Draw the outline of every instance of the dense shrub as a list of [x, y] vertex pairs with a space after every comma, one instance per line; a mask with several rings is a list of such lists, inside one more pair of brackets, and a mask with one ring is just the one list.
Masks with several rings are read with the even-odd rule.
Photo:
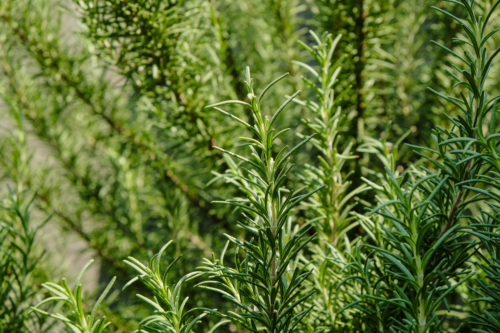
[[[448, 0], [317, 0], [261, 1], [139, 0], [5, 0], [0, 3], [0, 113], [2, 117], [0, 167], [4, 191], [0, 214], [0, 332], [264, 332], [277, 333], [294, 332], [500, 332], [500, 169], [498, 120], [499, 78], [498, 1]], [[64, 272], [74, 283], [59, 279], [70, 253], [53, 250], [75, 235], [85, 243], [86, 251], [97, 259], [99, 285], [88, 287], [89, 264]]]

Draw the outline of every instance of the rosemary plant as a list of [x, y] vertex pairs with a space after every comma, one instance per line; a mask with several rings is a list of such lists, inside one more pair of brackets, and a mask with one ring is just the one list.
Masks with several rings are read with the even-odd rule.
[[[499, 20], [499, 0], [359, 0], [219, 1], [189, 0], [6, 0], [0, 1], [0, 183], [16, 185], [0, 209], [0, 331], [72, 331], [213, 332], [230, 322], [229, 330], [260, 332], [450, 332], [496, 332], [500, 330], [498, 232], [500, 197], [497, 116], [499, 70], [496, 65], [500, 36], [492, 25]], [[72, 232], [100, 259], [99, 279], [107, 281], [116, 275], [116, 283], [128, 287], [114, 299], [101, 297], [94, 306], [81, 298], [80, 277], [73, 289], [65, 283], [44, 285], [53, 296], [28, 312], [39, 300], [38, 281], [44, 273], [34, 241], [33, 206], [44, 221], [50, 215], [60, 239]], [[270, 82], [282, 72], [290, 72], [289, 80], [276, 79], [257, 96], [252, 82]], [[294, 93], [282, 106], [280, 98], [300, 89], [306, 90], [302, 101]], [[248, 153], [234, 154], [239, 135]], [[200, 259], [223, 250], [219, 258], [205, 259], [199, 271]], [[37, 190], [32, 204], [25, 189]], [[170, 264], [164, 271], [160, 265], [162, 254]], [[218, 198], [234, 198], [217, 205], [209, 204]], [[243, 75], [246, 63], [256, 71]], [[164, 239], [175, 240], [169, 252]], [[299, 69], [306, 71], [306, 79], [299, 80]], [[138, 276], [128, 283], [131, 268]], [[299, 172], [293, 173], [292, 163], [300, 164]], [[388, 138], [403, 137], [393, 145]], [[292, 149], [283, 146], [302, 141]], [[439, 40], [440, 49], [428, 40]], [[319, 34], [303, 33], [312, 28]], [[403, 139], [412, 145], [399, 146]], [[427, 10], [434, 3], [438, 11]], [[364, 215], [360, 203], [369, 210]]]
[[[431, 89], [436, 94], [462, 111], [461, 115], [447, 117], [453, 126], [450, 130], [439, 127], [433, 131], [432, 139], [436, 148], [412, 146], [420, 156], [428, 161], [428, 167], [409, 169], [402, 178], [394, 170], [394, 165], [387, 169], [387, 180], [384, 186], [372, 186], [378, 193], [382, 203], [370, 212], [381, 217], [381, 241], [366, 244], [367, 256], [363, 259], [364, 272], [358, 269], [360, 276], [356, 277], [363, 287], [364, 293], [356, 304], [368, 313], [378, 315], [372, 329], [382, 331], [389, 329], [394, 332], [442, 332], [445, 316], [437, 313], [441, 306], [450, 310], [448, 298], [458, 286], [468, 280], [474, 273], [467, 262], [476, 243], [468, 237], [463, 225], [465, 221], [475, 222], [475, 217], [469, 213], [483, 206], [488, 207], [487, 201], [495, 195], [479, 184], [494, 185], [495, 181], [489, 174], [498, 168], [495, 135], [496, 97], [489, 98], [485, 85], [493, 61], [500, 50], [488, 56], [487, 43], [497, 30], [487, 31], [490, 18], [499, 1], [483, 16], [476, 15], [476, 5], [471, 0], [451, 1], [462, 8], [468, 17], [464, 20], [460, 19], [443, 9], [435, 9], [457, 21], [465, 32], [465, 37], [453, 40], [464, 48], [464, 57], [438, 43], [443, 48], [465, 65], [465, 69], [452, 65], [461, 77], [449, 72], [457, 82], [455, 86], [465, 90], [460, 92], [459, 98], [446, 96]], [[491, 112], [490, 126], [486, 125], [487, 115]], [[489, 128], [490, 136], [485, 135]]]
[[336, 97], [335, 88], [345, 56], [340, 57], [337, 61], [333, 61], [335, 50], [342, 36], [338, 35], [334, 40], [330, 34], [325, 33], [320, 37], [311, 31], [315, 44], [311, 46], [301, 43], [304, 48], [314, 59], [320, 68], [316, 69], [307, 64], [298, 62], [299, 66], [306, 68], [313, 79], [303, 78], [304, 82], [315, 94], [314, 98], [298, 102], [311, 110], [311, 118], [302, 119], [308, 129], [317, 135], [310, 141], [318, 152], [317, 166], [306, 165], [306, 170], [301, 176], [302, 181], [314, 187], [325, 186], [322, 190], [315, 193], [304, 206], [306, 211], [311, 214], [311, 223], [318, 233], [318, 241], [311, 244], [308, 249], [312, 255], [310, 259], [304, 255], [300, 258], [309, 267], [313, 268], [311, 288], [317, 292], [311, 300], [315, 307], [311, 317], [311, 330], [322, 328], [333, 330], [336, 326], [350, 327], [349, 320], [337, 320], [337, 312], [345, 306], [348, 299], [344, 289], [336, 290], [337, 285], [343, 279], [341, 271], [347, 262], [346, 255], [351, 247], [348, 232], [357, 226], [356, 217], [350, 213], [357, 203], [354, 197], [366, 189], [365, 185], [351, 190], [350, 176], [354, 173], [348, 160], [357, 159], [351, 152], [353, 141], [345, 142], [344, 135], [349, 127], [350, 120], [347, 113], [340, 106], [342, 98], [350, 93], [350, 86]]
[[45, 322], [44, 318], [29, 316], [29, 309], [31, 305], [39, 296], [39, 291], [37, 274], [42, 256], [36, 248], [35, 243], [36, 234], [45, 223], [40, 223], [37, 227], [32, 226], [31, 214], [34, 197], [26, 203], [25, 199], [26, 193], [17, 194], [9, 188], [8, 197], [1, 202], [0, 207], [0, 314], [0, 332], [48, 332], [51, 326]]
[[[148, 267], [133, 257], [129, 257], [125, 263], [137, 271], [139, 275], [130, 280], [122, 289], [122, 291], [136, 281], [140, 281], [155, 295], [152, 299], [139, 294], [137, 297], [154, 308], [155, 314], [144, 319], [139, 323], [140, 328], [133, 332], [155, 332], [178, 333], [190, 333], [192, 329], [210, 310], [199, 308], [194, 308], [185, 312], [185, 307], [189, 298], [181, 299], [180, 295], [183, 283], [194, 276], [198, 276], [200, 272], [193, 272], [181, 278], [177, 283], [169, 285], [168, 279], [170, 270], [182, 256], [177, 256], [162, 273], [160, 263], [163, 253], [172, 242], [172, 240], [162, 247], [160, 251], [152, 257]], [[81, 271], [76, 280], [72, 291], [64, 277], [60, 285], [48, 282], [42, 286], [54, 295], [42, 301], [37, 306], [32, 308], [35, 312], [55, 319], [64, 323], [75, 332], [86, 333], [102, 333], [109, 324], [104, 316], [98, 320], [97, 311], [113, 286], [116, 277], [112, 279], [94, 305], [90, 316], [85, 312], [82, 297], [82, 287], [80, 281], [85, 271], [93, 261], [92, 259]], [[68, 305], [71, 311], [72, 315], [68, 317], [58, 313], [52, 314], [45, 311], [39, 307], [50, 302], [62, 302]], [[193, 317], [192, 312], [204, 309], [200, 315]]]
[[318, 71], [303, 62], [297, 62], [300, 66], [306, 68], [312, 75], [314, 82], [304, 77], [304, 82], [316, 95], [314, 100], [307, 99], [303, 102], [298, 102], [308, 108], [315, 117], [311, 119], [304, 119], [303, 121], [309, 130], [317, 135], [310, 141], [318, 151], [318, 167], [308, 166], [307, 175], [303, 176], [304, 180], [315, 183], [325, 187], [322, 191], [317, 192], [311, 199], [308, 208], [313, 211], [319, 221], [314, 223], [320, 234], [322, 242], [327, 242], [336, 247], [347, 240], [347, 233], [353, 226], [354, 217], [350, 216], [349, 212], [356, 204], [349, 200], [364, 189], [362, 187], [349, 192], [350, 183], [348, 179], [353, 172], [344, 172], [346, 161], [357, 158], [351, 154], [352, 142], [344, 143], [341, 132], [346, 130], [347, 114], [343, 112], [340, 103], [345, 95], [349, 94], [350, 86], [337, 96], [334, 90], [345, 56], [340, 57], [334, 64], [332, 60], [335, 49], [342, 36], [337, 36], [333, 41], [331, 35], [326, 33], [320, 38], [313, 31], [311, 33], [316, 43], [312, 48], [301, 42], [303, 48], [312, 55], [319, 65]]
[[[36, 313], [53, 318], [63, 323], [70, 328], [73, 332], [84, 333], [102, 333], [110, 323], [106, 321], [105, 317], [97, 318], [97, 311], [111, 289], [117, 277], [112, 279], [94, 305], [90, 314], [86, 313], [85, 308], [82, 302], [82, 286], [80, 281], [87, 268], [92, 264], [93, 260], [91, 260], [83, 267], [76, 279], [74, 289], [70, 288], [65, 278], [63, 278], [60, 284], [48, 282], [42, 285], [45, 289], [51, 293], [52, 297], [47, 298], [31, 309]], [[43, 310], [39, 307], [50, 302], [62, 302], [69, 308], [71, 315], [68, 317], [59, 313], [53, 314]]]
[[198, 275], [200, 272], [193, 272], [181, 278], [177, 283], [169, 285], [168, 279], [170, 270], [174, 265], [182, 256], [177, 256], [167, 267], [162, 273], [160, 263], [162, 255], [172, 241], [170, 241], [162, 247], [158, 254], [154, 255], [150, 261], [150, 265], [146, 266], [136, 259], [132, 257], [125, 261], [128, 265], [135, 269], [139, 274], [123, 287], [123, 289], [135, 281], [140, 280], [150, 290], [154, 293], [155, 297], [151, 299], [139, 294], [136, 296], [153, 307], [156, 314], [145, 318], [140, 324], [140, 329], [136, 332], [155, 332], [178, 333], [187, 333], [191, 332], [193, 327], [207, 314], [207, 310], [195, 317], [192, 312], [200, 310], [200, 308], [195, 308], [185, 312], [185, 307], [189, 297], [182, 299], [180, 295], [183, 283], [193, 277]]
[[[272, 82], [257, 96], [254, 91], [253, 81], [247, 66], [245, 83], [248, 91], [248, 102], [238, 101], [227, 101], [208, 106], [237, 121], [254, 134], [254, 137], [242, 137], [243, 145], [250, 149], [251, 156], [247, 158], [221, 148], [217, 148], [226, 154], [239, 160], [243, 165], [238, 165], [239, 175], [230, 172], [220, 177], [237, 184], [246, 195], [246, 199], [233, 199], [220, 202], [241, 209], [243, 221], [237, 224], [246, 231], [251, 238], [244, 241], [226, 234], [230, 242], [237, 246], [234, 269], [224, 266], [224, 251], [219, 259], [205, 260], [203, 269], [212, 276], [211, 280], [200, 284], [201, 288], [217, 291], [236, 306], [236, 311], [230, 311], [226, 313], [216, 312], [220, 316], [228, 318], [252, 332], [294, 332], [296, 328], [313, 307], [308, 307], [297, 312], [298, 307], [312, 295], [314, 290], [302, 295], [301, 290], [311, 272], [296, 266], [293, 261], [297, 255], [314, 237], [308, 235], [311, 226], [299, 230], [292, 234], [287, 232], [287, 224], [295, 207], [322, 188], [303, 194], [299, 191], [289, 190], [284, 186], [288, 175], [294, 166], [288, 161], [291, 155], [311, 140], [313, 136], [305, 138], [300, 144], [289, 150], [287, 145], [275, 154], [276, 140], [289, 129], [275, 130], [278, 118], [288, 104], [297, 96], [298, 92], [289, 97], [272, 116], [265, 115], [262, 108], [262, 101], [267, 92], [286, 75], [280, 77]], [[251, 109], [254, 126], [220, 108], [231, 104], [238, 104]], [[244, 260], [240, 260], [240, 251], [245, 254]]]

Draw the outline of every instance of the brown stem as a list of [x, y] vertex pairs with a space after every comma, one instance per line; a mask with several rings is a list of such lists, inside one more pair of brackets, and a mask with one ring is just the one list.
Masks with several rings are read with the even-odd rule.
[[455, 202], [449, 216], [448, 220], [441, 233], [439, 237], [440, 238], [447, 232], [452, 223], [459, 205], [461, 202], [463, 194], [461, 191]]
[[[449, 229], [455, 217], [455, 215], [462, 200], [463, 194], [461, 190], [453, 206], [451, 211], [447, 222], [443, 228], [441, 233], [439, 237], [439, 239], [444, 236], [444, 235]], [[466, 170], [463, 181], [467, 181], [469, 177], [470, 173], [470, 170], [472, 166], [472, 160], [470, 160], [467, 165]]]
[[356, 109], [358, 113], [357, 118], [362, 119], [364, 115], [365, 104], [363, 100], [363, 83], [364, 85], [363, 75], [365, 62], [364, 53], [366, 42], [365, 22], [366, 14], [364, 10], [364, 0], [358, 0], [358, 16], [356, 20], [356, 30], [358, 42], [357, 45], [357, 55], [359, 59], [355, 65], [355, 78], [357, 94], [356, 105]]

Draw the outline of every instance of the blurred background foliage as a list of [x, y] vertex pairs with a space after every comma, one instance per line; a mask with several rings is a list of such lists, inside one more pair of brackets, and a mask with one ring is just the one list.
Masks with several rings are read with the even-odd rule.
[[[423, 145], [431, 142], [430, 129], [445, 122], [444, 109], [453, 115], [455, 110], [425, 89], [430, 86], [439, 91], [450, 90], [453, 84], [444, 73], [455, 61], [429, 40], [435, 40], [449, 47], [460, 26], [430, 9], [431, 4], [443, 8], [445, 1], [423, 0], [136, 0], [2, 0], [0, 4], [0, 175], [5, 189], [9, 183], [15, 192], [34, 197], [33, 209], [37, 222], [51, 217], [37, 245], [38, 256], [46, 248], [45, 272], [30, 275], [30, 279], [41, 281], [66, 269], [73, 275], [82, 267], [79, 261], [63, 264], [68, 251], [80, 251], [64, 241], [68, 237], [83, 246], [99, 263], [97, 285], [117, 276], [116, 286], [122, 287], [134, 273], [122, 260], [130, 256], [144, 262], [171, 239], [175, 240], [165, 255], [169, 261], [182, 253], [176, 272], [177, 278], [194, 270], [204, 257], [221, 252], [225, 242], [223, 231], [240, 237], [244, 232], [236, 227], [237, 214], [229, 208], [210, 204], [214, 200], [241, 195], [237, 188], [221, 181], [209, 183], [215, 175], [225, 173], [228, 167], [220, 151], [212, 149], [216, 145], [230, 151], [237, 143], [242, 129], [218, 112], [204, 107], [220, 100], [245, 100], [244, 69], [249, 65], [260, 88], [286, 72], [291, 75], [265, 97], [268, 111], [277, 109], [285, 97], [301, 89], [301, 99], [314, 97], [317, 92], [301, 79], [310, 75], [298, 62], [315, 67], [314, 59], [298, 42], [316, 43], [308, 32], [343, 34], [332, 58], [346, 57], [334, 88], [336, 95], [350, 89], [340, 103], [344, 120], [339, 126], [341, 137], [338, 150], [342, 151], [351, 143], [351, 151], [360, 158], [346, 160], [342, 175], [351, 170], [352, 190], [362, 185], [362, 176], [376, 181], [386, 165], [371, 152], [390, 155], [397, 140]], [[120, 294], [115, 291], [102, 309], [117, 332], [130, 332], [148, 312], [133, 295], [145, 288], [136, 283]], [[312, 117], [309, 109], [297, 102], [281, 117], [282, 127], [293, 128], [279, 142], [296, 143], [301, 139], [294, 133], [306, 132], [307, 128], [301, 120]], [[189, 280], [183, 290], [193, 305], [217, 308], [225, 307], [218, 295], [197, 292]], [[419, 158], [400, 144], [396, 169], [401, 173]], [[298, 166], [318, 165], [317, 152], [310, 145], [295, 156]], [[356, 198], [371, 205], [373, 193], [360, 191]], [[500, 76], [493, 74], [490, 95], [497, 95]], [[227, 108], [243, 120], [251, 116], [240, 108]], [[312, 216], [299, 211], [296, 222], [302, 224]], [[478, 7], [489, 9], [494, 1], [483, 0]], [[351, 239], [363, 231], [360, 227], [349, 230]], [[204, 322], [208, 330], [217, 320], [207, 317]], [[382, 143], [375, 147], [368, 138], [380, 139]], [[353, 205], [353, 212], [362, 213], [363, 209]], [[16, 196], [5, 190], [4, 198]]]

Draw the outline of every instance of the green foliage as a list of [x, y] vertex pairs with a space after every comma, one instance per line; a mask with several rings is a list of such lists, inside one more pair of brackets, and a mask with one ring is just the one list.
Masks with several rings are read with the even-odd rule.
[[351, 190], [352, 183], [349, 179], [353, 173], [347, 169], [349, 160], [358, 158], [351, 153], [353, 142], [344, 140], [349, 128], [350, 121], [340, 105], [344, 96], [348, 95], [350, 91], [349, 87], [336, 96], [335, 87], [341, 72], [341, 66], [346, 57], [342, 55], [336, 62], [332, 58], [342, 35], [332, 40], [331, 35], [325, 33], [321, 38], [311, 31], [315, 43], [313, 47], [301, 44], [314, 58], [320, 68], [316, 69], [304, 63], [298, 63], [302, 67], [307, 69], [312, 76], [312, 80], [303, 78], [306, 85], [315, 93], [315, 97], [298, 103], [305, 105], [315, 118], [302, 119], [307, 128], [317, 135], [311, 141], [315, 149], [319, 152], [317, 165], [306, 165], [306, 169], [301, 179], [312, 186], [324, 186], [322, 190], [315, 193], [304, 207], [311, 215], [308, 224], [312, 224], [319, 233], [319, 241], [307, 248], [312, 254], [311, 259], [305, 256], [301, 258], [305, 265], [313, 268], [311, 288], [318, 296], [314, 298], [315, 311], [311, 315], [311, 320], [302, 324], [311, 331], [321, 328], [331, 330], [338, 326], [348, 327], [352, 318], [338, 319], [337, 312], [343, 308], [350, 299], [346, 289], [336, 289], [343, 277], [342, 270], [351, 247], [348, 232], [357, 226], [356, 217], [351, 214], [357, 203], [355, 196], [367, 188], [363, 186]]
[[[112, 279], [93, 307], [90, 314], [86, 313], [82, 301], [82, 285], [80, 281], [87, 268], [92, 264], [92, 260], [84, 266], [76, 279], [74, 289], [70, 288], [65, 278], [63, 278], [60, 284], [48, 282], [42, 285], [48, 292], [52, 293], [52, 297], [47, 298], [31, 309], [41, 315], [45, 315], [62, 322], [70, 328], [73, 332], [86, 333], [102, 333], [110, 323], [105, 321], [105, 317], [98, 319], [97, 312], [101, 304], [111, 289], [116, 279]], [[40, 306], [50, 302], [63, 302], [69, 309], [71, 314], [70, 318], [58, 313], [52, 314], [40, 309]]]
[[[222, 267], [224, 254], [220, 260], [206, 261], [204, 270], [223, 280], [208, 281], [209, 285], [214, 283], [223, 289], [209, 288], [220, 292], [223, 296], [236, 305], [239, 311], [220, 315], [231, 319], [252, 332], [292, 332], [311, 310], [312, 306], [299, 312], [295, 309], [311, 296], [314, 291], [300, 295], [304, 280], [310, 275], [310, 271], [293, 266], [293, 261], [296, 256], [315, 236], [306, 236], [312, 227], [296, 230], [292, 235], [287, 228], [292, 210], [302, 201], [319, 191], [322, 187], [305, 194], [300, 190], [296, 191], [287, 189], [284, 185], [293, 166], [290, 162], [290, 156], [301, 147], [311, 140], [312, 136], [306, 138], [300, 143], [288, 151], [286, 145], [274, 155], [275, 143], [279, 137], [289, 129], [275, 130], [278, 118], [288, 104], [297, 96], [298, 92], [289, 97], [272, 116], [264, 114], [262, 108], [263, 98], [272, 87], [287, 75], [282, 76], [272, 82], [257, 96], [254, 91], [253, 80], [247, 66], [246, 83], [249, 103], [238, 101], [226, 101], [209, 106], [239, 122], [254, 133], [254, 137], [242, 137], [242, 146], [246, 146], [250, 149], [251, 157], [247, 158], [221, 148], [217, 148], [246, 165], [237, 165], [238, 174], [229, 173], [220, 177], [237, 184], [246, 195], [248, 199], [236, 199], [219, 202], [242, 209], [244, 222], [238, 222], [239, 226], [247, 231], [252, 238], [246, 242], [226, 234], [229, 241], [237, 246], [246, 255], [242, 263], [236, 255], [234, 269]], [[253, 126], [219, 107], [231, 104], [239, 104], [251, 109], [254, 122]]]
[[[497, 168], [496, 143], [489, 144], [495, 137], [496, 97], [489, 99], [485, 84], [492, 62], [498, 51], [488, 57], [486, 41], [497, 31], [487, 31], [487, 25], [491, 12], [484, 18], [475, 14], [474, 1], [453, 1], [466, 9], [467, 19], [463, 21], [443, 9], [436, 9], [458, 21], [466, 33], [466, 37], [453, 40], [465, 48], [464, 57], [438, 43], [436, 43], [467, 65], [465, 69], [454, 66], [463, 79], [449, 72], [456, 81], [455, 87], [461, 87], [460, 98], [446, 96], [431, 89], [435, 93], [461, 110], [463, 114], [455, 117], [447, 116], [454, 127], [450, 130], [439, 127], [433, 131], [432, 139], [435, 145], [434, 149], [415, 146], [417, 154], [428, 160], [431, 167], [414, 168], [400, 177], [394, 170], [394, 158], [388, 170], [384, 186], [373, 186], [381, 199], [378, 207], [369, 212], [382, 218], [381, 238], [375, 239], [375, 244], [365, 244], [368, 255], [358, 264], [357, 273], [367, 281], [361, 283], [365, 292], [355, 304], [365, 304], [366, 310], [379, 316], [372, 326], [381, 328], [390, 327], [393, 332], [441, 332], [445, 316], [438, 316], [437, 311], [442, 302], [449, 312], [447, 298], [458, 286], [468, 280], [474, 273], [467, 262], [476, 244], [468, 235], [463, 226], [463, 220], [475, 224], [479, 219], [469, 212], [491, 205], [488, 201], [495, 196], [488, 187], [496, 184], [492, 176]], [[490, 127], [485, 124], [485, 117], [491, 111]], [[491, 132], [487, 138], [485, 131]], [[364, 265], [365, 273], [360, 269]]]
[[25, 201], [26, 193], [15, 194], [9, 187], [8, 197], [1, 202], [0, 239], [0, 301], [2, 305], [0, 309], [0, 332], [30, 332], [35, 330], [41, 332], [48, 331], [51, 325], [46, 325], [43, 318], [29, 316], [29, 309], [31, 305], [39, 296], [39, 289], [36, 284], [39, 280], [37, 275], [42, 257], [35, 245], [35, 236], [44, 223], [36, 227], [32, 226], [31, 217], [33, 198], [28, 202]]
[[351, 154], [352, 142], [346, 143], [343, 139], [346, 129], [346, 116], [339, 105], [343, 97], [350, 93], [350, 87], [343, 91], [339, 96], [335, 96], [334, 87], [341, 69], [341, 65], [346, 57], [342, 57], [334, 63], [332, 57], [336, 47], [341, 37], [340, 35], [334, 40], [327, 34], [323, 35], [321, 39], [315, 34], [311, 33], [317, 44], [312, 48], [304, 44], [303, 46], [315, 59], [320, 67], [318, 72], [305, 63], [299, 63], [299, 65], [309, 70], [317, 84], [304, 77], [305, 82], [316, 94], [316, 100], [306, 100], [303, 104], [312, 111], [315, 118], [303, 120], [308, 129], [317, 135], [311, 142], [319, 152], [318, 159], [319, 163], [318, 167], [312, 166], [308, 167], [307, 174], [303, 176], [304, 180], [325, 187], [323, 191], [317, 193], [308, 207], [320, 221], [316, 222], [317, 229], [321, 231], [321, 236], [326, 237], [323, 241], [331, 243], [335, 248], [347, 238], [346, 234], [353, 226], [354, 217], [348, 214], [357, 203], [349, 203], [349, 199], [361, 191], [363, 187], [350, 191], [350, 179], [351, 173], [345, 172], [344, 166], [349, 159], [357, 158]]
[[[214, 332], [495, 332], [499, 330], [498, 214], [500, 213], [497, 103], [499, 38], [495, 25], [498, 22], [499, 0], [5, 0], [0, 2], [0, 180], [14, 187], [0, 213], [0, 331]], [[60, 262], [65, 252], [41, 261], [40, 252], [34, 249], [36, 228], [29, 222], [32, 208], [41, 221], [53, 216], [50, 227], [39, 228], [52, 232], [39, 246], [63, 242], [67, 234], [80, 238], [94, 256], [99, 258], [99, 282], [116, 275], [116, 284], [127, 287], [107, 298], [115, 278], [95, 304], [84, 296], [80, 282], [85, 267], [71, 290], [65, 281], [43, 285], [53, 295], [32, 309], [40, 301], [39, 278], [49, 279], [44, 272], [46, 260]], [[253, 82], [273, 82], [257, 96]], [[29, 205], [24, 199], [27, 189], [37, 191]], [[162, 255], [171, 264], [161, 270]]]
[[169, 286], [168, 281], [169, 272], [175, 263], [179, 260], [181, 256], [179, 256], [171, 262], [165, 270], [161, 273], [160, 264], [161, 258], [163, 253], [172, 242], [170, 241], [155, 255], [151, 258], [150, 267], [145, 265], [130, 256], [125, 262], [136, 270], [140, 274], [123, 287], [124, 289], [133, 282], [139, 280], [149, 289], [154, 292], [155, 298], [151, 299], [138, 294], [137, 297], [155, 308], [156, 314], [145, 318], [140, 324], [141, 327], [140, 332], [164, 332], [189, 333], [196, 323], [208, 313], [204, 312], [193, 319], [192, 311], [200, 310], [196, 308], [188, 311], [183, 311], [188, 300], [187, 296], [183, 301], [180, 296], [182, 284], [198, 272], [194, 272], [184, 276], [175, 284]]
[[[483, 257], [484, 263], [477, 263], [478, 267], [484, 271], [487, 279], [480, 279], [476, 288], [468, 287], [479, 297], [473, 301], [478, 302], [484, 302], [489, 306], [487, 311], [475, 311], [471, 313], [471, 322], [482, 328], [474, 330], [477, 332], [497, 332], [500, 328], [500, 321], [499, 323], [500, 310], [498, 306], [498, 302], [500, 295], [500, 286], [498, 282], [500, 277], [498, 255], [498, 241], [497, 232], [493, 232], [492, 225], [474, 225], [474, 230], [480, 234], [480, 238], [490, 259]], [[498, 218], [495, 216], [489, 218], [490, 222]]]

